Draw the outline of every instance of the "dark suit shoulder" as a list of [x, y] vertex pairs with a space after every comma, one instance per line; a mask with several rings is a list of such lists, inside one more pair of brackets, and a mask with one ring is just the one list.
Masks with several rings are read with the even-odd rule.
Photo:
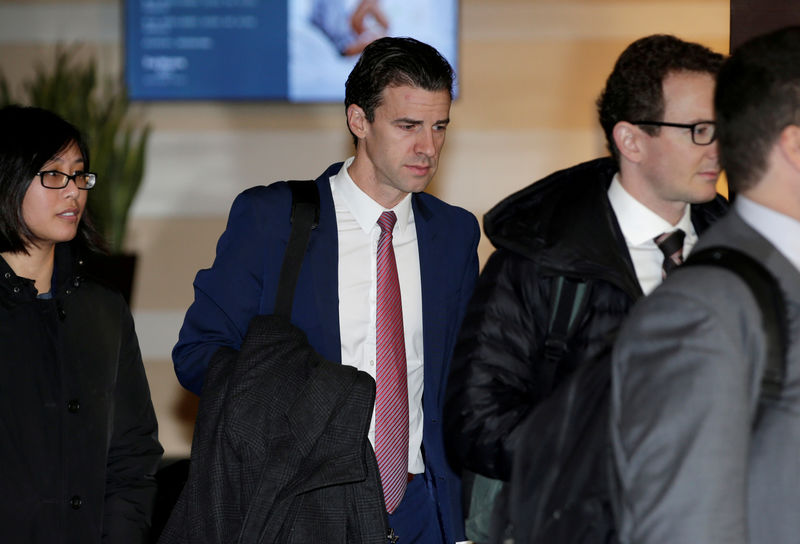
[[286, 205], [290, 202], [291, 194], [288, 183], [284, 181], [277, 181], [267, 185], [253, 186], [241, 192], [234, 200], [234, 206], [238, 205], [277, 207], [282, 204]]
[[[266, 185], [253, 186], [241, 192], [235, 199], [231, 209], [231, 218], [236, 214], [252, 214], [256, 216], [262, 221], [271, 221], [287, 219], [291, 207], [292, 195], [290, 187], [287, 181], [276, 181]], [[318, 188], [322, 207], [332, 206], [330, 187], [328, 183], [329, 178], [339, 172], [343, 163], [336, 163], [331, 165], [315, 180], [308, 180], [309, 183], [316, 183]]]
[[478, 225], [477, 220], [473, 214], [464, 208], [450, 204], [432, 195], [425, 193], [418, 193], [414, 195], [415, 203], [415, 210], [419, 210], [427, 220], [434, 218], [453, 224], [453, 228], [458, 229], [471, 229], [478, 230]]

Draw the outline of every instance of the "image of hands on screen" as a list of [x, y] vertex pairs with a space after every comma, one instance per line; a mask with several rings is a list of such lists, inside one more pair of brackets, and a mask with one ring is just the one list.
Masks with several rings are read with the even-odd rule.
[[311, 22], [317, 28], [331, 41], [341, 55], [346, 56], [357, 55], [372, 41], [387, 34], [389, 27], [389, 21], [378, 0], [362, 0], [352, 8], [346, 0], [314, 0], [311, 16]]

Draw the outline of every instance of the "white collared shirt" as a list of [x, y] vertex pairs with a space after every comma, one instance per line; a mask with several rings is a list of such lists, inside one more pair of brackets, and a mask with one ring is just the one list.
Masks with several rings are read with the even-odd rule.
[[[383, 211], [388, 211], [366, 194], [353, 182], [347, 170], [353, 161], [353, 157], [347, 159], [339, 173], [330, 178], [338, 231], [338, 275], [339, 313], [342, 362], [367, 372], [375, 379], [376, 341], [376, 296], [377, 282], [376, 269], [377, 247], [380, 231], [377, 221]], [[415, 474], [425, 472], [421, 450], [423, 426], [422, 396], [423, 392], [423, 341], [421, 283], [418, 246], [411, 196], [407, 196], [392, 209], [398, 218], [393, 230], [393, 245], [400, 284], [407, 364], [409, 407], [409, 472]], [[368, 438], [374, 444], [374, 410]]]
[[739, 194], [734, 201], [734, 209], [742, 218], [745, 222], [765, 238], [783, 254], [800, 272], [800, 222], [788, 216], [753, 201]]
[[665, 257], [653, 239], [665, 232], [671, 232], [680, 228], [686, 234], [683, 245], [683, 256], [687, 256], [697, 241], [697, 235], [691, 221], [691, 209], [687, 203], [683, 216], [676, 225], [672, 225], [629, 194], [619, 181], [619, 174], [616, 173], [608, 190], [608, 197], [624, 237], [633, 262], [635, 272], [643, 292], [646, 296], [662, 282], [662, 264]]

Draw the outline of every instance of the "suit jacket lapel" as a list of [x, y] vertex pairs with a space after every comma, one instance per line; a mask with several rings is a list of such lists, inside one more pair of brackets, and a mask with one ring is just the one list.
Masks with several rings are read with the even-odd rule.
[[447, 286], [452, 284], [447, 277], [447, 267], [436, 257], [442, 254], [442, 244], [446, 242], [446, 236], [442, 235], [442, 226], [437, 224], [437, 218], [433, 215], [420, 196], [416, 194], [412, 196], [412, 208], [414, 213], [419, 253], [422, 300], [424, 357], [424, 391], [423, 400], [427, 414], [429, 402], [441, 403], [441, 399], [437, 399], [436, 395], [440, 392], [444, 368], [442, 352], [444, 348], [443, 341], [446, 334], [445, 328], [447, 321], [446, 308], [443, 302], [447, 293]]

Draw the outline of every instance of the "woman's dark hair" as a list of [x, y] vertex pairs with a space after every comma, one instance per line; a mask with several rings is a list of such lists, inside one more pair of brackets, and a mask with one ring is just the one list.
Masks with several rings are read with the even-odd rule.
[[[46, 163], [73, 145], [77, 146], [84, 160], [84, 169], [89, 171], [89, 153], [83, 137], [77, 128], [52, 112], [40, 108], [13, 105], [0, 108], [0, 252], [27, 253], [27, 244], [34, 236], [23, 220], [22, 206], [25, 195], [36, 175]], [[105, 244], [84, 209], [75, 240], [93, 250], [103, 250]]]
[[[368, 121], [373, 123], [376, 109], [381, 105], [383, 90], [388, 87], [404, 85], [430, 91], [447, 90], [452, 100], [454, 72], [447, 60], [433, 47], [415, 39], [404, 37], [385, 37], [371, 42], [364, 50], [358, 61], [349, 75], [345, 85], [345, 110], [353, 103], [362, 108]], [[353, 135], [355, 144], [358, 139]]]
[[[606, 136], [608, 149], [615, 159], [619, 161], [619, 151], [613, 137], [614, 126], [621, 121], [631, 122], [645, 120], [662, 121], [665, 107], [663, 92], [663, 82], [670, 74], [684, 72], [706, 73], [715, 78], [724, 59], [721, 55], [699, 44], [684, 41], [672, 35], [651, 35], [635, 41], [628, 46], [618, 59], [597, 102], [599, 120]], [[658, 134], [659, 127], [641, 126], [642, 130], [652, 135]]]

